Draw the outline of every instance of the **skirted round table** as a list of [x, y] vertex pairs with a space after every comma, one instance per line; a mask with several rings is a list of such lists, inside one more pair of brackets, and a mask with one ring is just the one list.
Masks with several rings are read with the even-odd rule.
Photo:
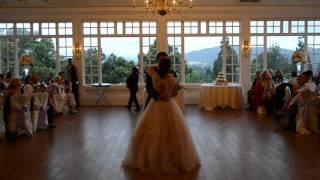
[[200, 99], [199, 106], [207, 110], [212, 110], [216, 108], [217, 107], [225, 108], [229, 107], [233, 109], [241, 109], [243, 101], [242, 92], [242, 88], [240, 84], [234, 84], [230, 83], [227, 85], [216, 85], [212, 83], [206, 83], [208, 84], [203, 84], [201, 85], [200, 94]]

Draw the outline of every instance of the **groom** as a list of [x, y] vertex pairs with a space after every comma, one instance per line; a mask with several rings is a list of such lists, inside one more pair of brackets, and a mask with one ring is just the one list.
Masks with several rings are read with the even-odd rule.
[[[148, 95], [144, 108], [146, 109], [148, 104], [152, 97], [154, 100], [158, 100], [159, 93], [153, 88], [153, 84], [151, 74], [156, 73], [158, 68], [159, 67], [150, 67], [146, 75], [146, 90], [148, 94]], [[165, 52], [159, 52], [156, 57], [157, 64], [158, 63], [164, 59], [169, 58], [168, 54]], [[171, 70], [170, 73], [171, 73], [175, 76], [173, 77], [177, 77], [176, 72], [175, 72]]]

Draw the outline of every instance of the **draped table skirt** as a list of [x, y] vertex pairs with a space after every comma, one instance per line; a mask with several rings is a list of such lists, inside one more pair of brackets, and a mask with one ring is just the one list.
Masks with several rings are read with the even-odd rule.
[[233, 109], [241, 109], [243, 101], [242, 92], [242, 88], [240, 84], [231, 84], [231, 83], [227, 85], [216, 85], [212, 83], [207, 83], [209, 84], [203, 84], [201, 85], [200, 94], [200, 100], [199, 104], [200, 108], [203, 108], [207, 110], [212, 110], [216, 108], [217, 107], [225, 108], [229, 107]]

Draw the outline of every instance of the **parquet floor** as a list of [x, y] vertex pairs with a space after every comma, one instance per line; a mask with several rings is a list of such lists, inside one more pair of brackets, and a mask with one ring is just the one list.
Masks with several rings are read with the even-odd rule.
[[125, 154], [129, 139], [139, 116], [143, 113], [129, 112], [123, 107], [117, 107], [81, 108], [81, 112], [76, 115], [68, 115], [55, 118], [58, 129], [38, 132], [33, 138], [25, 137], [19, 137], [17, 141], [13, 143], [0, 142], [0, 180], [7, 180], [142, 180], [211, 180], [222, 179], [247, 180], [256, 179], [260, 180], [315, 179], [320, 179], [320, 135], [301, 136], [291, 132], [283, 131], [274, 120], [265, 115], [261, 116], [245, 111], [229, 111], [225, 110], [217, 111], [204, 111], [195, 106], [188, 106], [185, 115], [201, 159], [202, 166], [197, 172], [166, 176], [156, 176], [144, 174], [138, 172], [124, 170], [121, 166], [121, 162]]

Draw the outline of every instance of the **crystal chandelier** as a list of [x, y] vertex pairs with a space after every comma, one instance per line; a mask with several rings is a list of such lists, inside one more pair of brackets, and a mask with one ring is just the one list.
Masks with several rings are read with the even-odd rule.
[[189, 2], [189, 8], [192, 8], [192, 0], [144, 0], [144, 7], [147, 15], [148, 14], [149, 14], [151, 11], [154, 15], [156, 11], [159, 15], [164, 16], [167, 14], [171, 14], [169, 13], [174, 12], [180, 13], [177, 10], [183, 6], [185, 6], [187, 5], [184, 5], [184, 1]]

